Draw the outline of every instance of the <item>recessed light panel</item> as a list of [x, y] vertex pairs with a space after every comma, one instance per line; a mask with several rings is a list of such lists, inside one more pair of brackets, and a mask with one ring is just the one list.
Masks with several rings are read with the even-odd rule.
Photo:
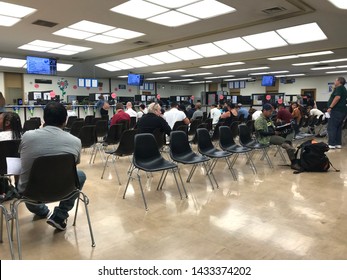
[[26, 64], [26, 60], [21, 59], [5, 58], [1, 58], [0, 61], [0, 66], [8, 67], [21, 68]]
[[114, 66], [107, 63], [102, 63], [100, 64], [96, 64], [95, 66], [111, 72], [122, 70], [122, 69], [119, 68]]
[[198, 21], [198, 18], [194, 17], [175, 11], [170, 11], [165, 13], [146, 19], [149, 21], [154, 23], [163, 25], [171, 27], [175, 27]]
[[119, 38], [126, 39], [130, 39], [138, 37], [145, 35], [144, 33], [133, 31], [121, 28], [117, 28], [107, 32], [102, 33], [105, 35], [114, 37]]
[[241, 37], [246, 41], [252, 46], [257, 49], [265, 49], [279, 47], [289, 45], [274, 31], [268, 31], [270, 32], [265, 32], [247, 36]]
[[158, 5], [163, 6], [170, 9], [178, 8], [195, 2], [198, 0], [176, 0], [172, 1], [154, 0], [147, 0], [145, 1], [150, 2]]
[[150, 54], [151, 57], [155, 57], [154, 58], [164, 62], [165, 63], [171, 63], [180, 61], [182, 60], [168, 52], [160, 52], [158, 53]]
[[116, 67], [121, 69], [124, 70], [135, 68], [131, 66], [122, 62], [118, 61], [111, 61], [113, 62], [108, 62], [108, 64], [109, 64]]
[[135, 57], [133, 58], [141, 62], [150, 66], [152, 66], [164, 64], [165, 63], [155, 58], [148, 55], [144, 55], [144, 56]]
[[140, 61], [133, 58], [129, 58], [127, 59], [123, 59], [119, 61], [122, 62], [131, 66], [135, 68], [140, 67], [144, 67], [148, 66], [148, 65], [141, 62]]
[[125, 40], [123, 39], [117, 38], [103, 35], [97, 35], [90, 37], [85, 39], [85, 40], [89, 41], [98, 42], [96, 43], [111, 44], [117, 43], [123, 41]]
[[184, 7], [177, 9], [177, 11], [196, 17], [201, 19], [205, 19], [218, 16], [224, 14], [230, 13], [235, 11], [235, 9], [229, 6], [217, 1], [213, 0], [203, 0], [205, 1], [200, 1]]
[[0, 15], [8, 16], [18, 18], [22, 18], [36, 11], [37, 10], [29, 7], [18, 5], [0, 1]]
[[4, 26], [8, 27], [12, 26], [21, 20], [20, 18], [15, 18], [13, 17], [0, 15], [0, 26]]
[[203, 57], [190, 49], [186, 47], [187, 48], [181, 48], [168, 51], [170, 53], [183, 60], [188, 60], [199, 59]]
[[241, 38], [231, 38], [233, 39], [229, 39], [213, 42], [213, 43], [228, 53], [232, 54], [233, 53], [239, 53], [251, 51], [254, 51], [255, 49], [245, 41]]
[[327, 0], [330, 2], [335, 6], [340, 9], [347, 9], [347, 1], [345, 0]]
[[81, 21], [76, 23], [69, 26], [69, 28], [75, 29], [88, 32], [97, 33], [101, 33], [114, 29], [114, 27], [112, 26], [102, 24], [85, 20], [83, 20]]
[[188, 47], [202, 56], [205, 57], [211, 57], [223, 55], [226, 55], [227, 53], [212, 43], [205, 43], [207, 44], [202, 44]]
[[52, 33], [55, 35], [72, 38], [77, 39], [85, 39], [94, 36], [95, 34], [93, 33], [77, 30], [69, 28], [64, 28]]

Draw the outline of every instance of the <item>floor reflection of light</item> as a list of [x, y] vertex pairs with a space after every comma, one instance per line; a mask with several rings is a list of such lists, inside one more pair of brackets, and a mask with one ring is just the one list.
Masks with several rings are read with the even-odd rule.
[[292, 184], [291, 191], [293, 194], [293, 198], [296, 200], [305, 200], [305, 198], [298, 192], [298, 188], [299, 188], [297, 184], [293, 182]]
[[292, 208], [292, 209], [300, 214], [305, 216], [310, 219], [315, 220], [320, 220], [325, 218], [325, 215], [322, 213], [314, 210], [314, 209], [306, 207], [305, 207], [296, 206]]

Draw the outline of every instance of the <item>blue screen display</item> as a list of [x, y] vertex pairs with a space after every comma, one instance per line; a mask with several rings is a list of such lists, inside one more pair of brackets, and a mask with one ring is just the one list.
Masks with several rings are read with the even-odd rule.
[[140, 86], [143, 85], [144, 76], [139, 74], [128, 74], [128, 85]]
[[56, 75], [57, 69], [57, 60], [52, 58], [35, 57], [31, 56], [27, 56], [27, 73], [30, 74], [35, 74], [52, 75]]
[[270, 75], [265, 75], [267, 76], [263, 76], [262, 79], [262, 84], [260, 85], [265, 86], [274, 86], [276, 82], [276, 78], [275, 77]]

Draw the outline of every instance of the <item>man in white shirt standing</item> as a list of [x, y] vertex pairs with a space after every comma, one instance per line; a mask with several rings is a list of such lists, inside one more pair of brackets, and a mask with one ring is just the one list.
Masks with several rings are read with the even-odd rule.
[[126, 104], [126, 108], [125, 113], [126, 113], [131, 117], [137, 117], [137, 113], [136, 111], [132, 109], [132, 104], [131, 102], [127, 102]]
[[187, 126], [190, 122], [189, 119], [188, 119], [183, 111], [180, 111], [176, 108], [178, 108], [178, 103], [174, 102], [172, 102], [171, 105], [171, 109], [168, 111], [164, 113], [164, 118], [167, 122], [172, 130], [176, 121], [183, 121]]
[[218, 109], [216, 104], [212, 104], [211, 107], [210, 116], [212, 119], [212, 124], [215, 125], [217, 124], [221, 115], [221, 111]]

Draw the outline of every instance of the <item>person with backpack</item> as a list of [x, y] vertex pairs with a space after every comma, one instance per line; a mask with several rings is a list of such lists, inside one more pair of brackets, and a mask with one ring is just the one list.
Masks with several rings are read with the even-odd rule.
[[344, 77], [338, 77], [334, 83], [335, 87], [328, 101], [328, 108], [327, 112], [330, 114], [330, 118], [329, 118], [327, 130], [328, 134], [328, 144], [330, 149], [336, 149], [334, 148], [341, 149], [342, 147], [342, 128], [343, 122], [346, 116], [347, 110], [346, 103], [347, 95], [347, 91], [345, 87], [346, 81]]
[[262, 144], [269, 144], [278, 145], [285, 149], [291, 162], [291, 168], [299, 171], [300, 167], [297, 163], [295, 153], [296, 149], [292, 145], [291, 139], [292, 141], [294, 134], [289, 132], [285, 137], [279, 136], [282, 134], [278, 131], [276, 131], [275, 126], [271, 118], [273, 110], [273, 106], [267, 102], [263, 106], [261, 115], [255, 121], [254, 125], [256, 132], [258, 142]]

